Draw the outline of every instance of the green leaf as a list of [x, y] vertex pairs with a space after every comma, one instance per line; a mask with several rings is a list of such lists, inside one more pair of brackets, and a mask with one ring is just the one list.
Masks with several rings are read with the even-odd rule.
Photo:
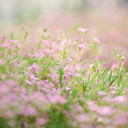
[[47, 30], [44, 26], [44, 29], [43, 29], [46, 34]]
[[90, 82], [93, 82], [97, 76], [99, 74], [96, 74], [91, 80]]
[[119, 77], [115, 76], [110, 82], [109, 87], [113, 84], [113, 82]]
[[103, 78], [107, 70], [107, 68], [105, 68], [103, 72], [102, 76]]
[[59, 83], [61, 84], [62, 79], [63, 75], [63, 69], [59, 67]]
[[110, 72], [109, 79], [109, 83], [111, 81], [112, 73], [112, 69]]

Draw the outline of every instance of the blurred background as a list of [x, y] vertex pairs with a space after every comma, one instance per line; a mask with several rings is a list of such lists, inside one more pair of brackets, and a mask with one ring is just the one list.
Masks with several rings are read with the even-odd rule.
[[0, 0], [0, 21], [3, 22], [20, 22], [24, 20], [34, 20], [40, 17], [41, 14], [42, 16], [42, 13], [48, 12], [63, 11], [70, 12], [72, 11], [81, 13], [80, 12], [94, 11], [95, 12], [97, 10], [103, 11], [107, 9], [109, 12], [109, 8], [111, 11], [112, 7], [114, 10], [116, 7], [119, 8], [121, 7], [127, 9], [128, 0]]
[[[0, 37], [4, 36], [18, 39], [22, 38], [19, 35], [23, 34], [21, 28], [23, 24], [28, 30], [32, 24], [34, 30], [29, 34], [28, 39], [28, 43], [29, 41], [38, 42], [42, 33], [41, 33], [43, 29], [41, 29], [45, 26], [50, 34], [54, 34], [59, 32], [66, 33], [70, 33], [70, 37], [73, 41], [77, 38], [79, 38], [78, 27], [82, 27], [90, 30], [84, 38], [85, 42], [89, 43], [92, 37], [96, 37], [101, 41], [102, 45], [98, 46], [97, 50], [93, 48], [93, 52], [89, 52], [83, 56], [85, 57], [92, 58], [96, 55], [100, 56], [105, 60], [107, 60], [118, 54], [122, 53], [126, 56], [126, 61], [125, 65], [128, 70], [128, 58], [127, 60], [128, 52], [128, 0], [0, 0]], [[111, 66], [111, 63], [106, 65], [107, 66]], [[53, 37], [52, 40], [57, 41]]]

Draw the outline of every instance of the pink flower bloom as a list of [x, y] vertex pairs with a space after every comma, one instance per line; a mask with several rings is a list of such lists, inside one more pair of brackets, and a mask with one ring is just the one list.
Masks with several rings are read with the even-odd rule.
[[92, 38], [92, 41], [95, 43], [100, 43], [98, 44], [102, 43], [96, 38]]
[[26, 105], [28, 106], [23, 107], [21, 111], [23, 115], [27, 117], [32, 116], [36, 116], [37, 112], [35, 108], [34, 108], [30, 105]]
[[108, 80], [106, 83], [107, 87], [110, 83]]
[[5, 116], [8, 118], [14, 118], [15, 116], [13, 111], [12, 110], [8, 110], [5, 112]]
[[112, 67], [117, 70], [118, 67], [116, 63], [113, 63]]
[[100, 69], [97, 69], [97, 72], [100, 72]]
[[37, 122], [36, 120], [37, 125], [41, 126], [46, 124], [46, 120], [42, 118], [37, 118]]
[[104, 96], [108, 94], [107, 93], [103, 91], [99, 91], [96, 93], [100, 96]]
[[36, 61], [32, 66], [32, 69], [35, 71], [39, 71], [39, 67], [40, 66], [36, 65]]
[[3, 37], [3, 41], [4, 40], [7, 38]]
[[12, 42], [13, 43], [18, 43], [18, 40], [13, 40], [9, 39], [8, 41]]
[[66, 39], [64, 40], [62, 40], [60, 44], [63, 46], [64, 46], [67, 41]]
[[61, 96], [59, 95], [54, 94], [56, 95], [54, 95], [51, 97], [49, 98], [51, 99], [49, 99], [51, 103], [57, 103], [64, 104], [68, 101]]
[[3, 85], [1, 86], [0, 87], [0, 93], [4, 94], [4, 93], [8, 92], [8, 90], [7, 86]]
[[41, 54], [45, 53], [43, 54], [50, 52], [50, 49], [46, 49], [42, 50], [44, 52]]
[[79, 50], [80, 49], [83, 49], [88, 45], [85, 43], [78, 45]]
[[0, 64], [5, 64], [6, 62], [7, 61], [3, 61], [1, 58], [0, 60]]
[[116, 117], [115, 121], [117, 124], [118, 125], [126, 125], [128, 120], [126, 115], [122, 115], [124, 114], [120, 115], [117, 117]]
[[126, 96], [117, 96], [113, 98], [114, 102], [118, 104], [122, 104], [127, 103], [128, 99]]
[[19, 44], [17, 44], [17, 47], [20, 48], [21, 46], [24, 47], [23, 45]]
[[108, 116], [112, 116], [116, 111], [116, 109], [112, 107], [108, 106], [104, 106], [98, 109], [100, 110], [97, 110], [97, 113], [101, 115]]
[[3, 42], [5, 43], [1, 44], [1, 47], [9, 47], [9, 42]]
[[100, 56], [96, 56], [96, 59], [99, 60], [100, 60]]
[[90, 119], [89, 118], [88, 114], [84, 113], [81, 113], [81, 114], [76, 115], [76, 119], [77, 121], [83, 123], [81, 122], [86, 122]]
[[79, 30], [77, 31], [84, 32], [82, 33], [88, 32], [88, 29], [85, 29], [81, 27], [77, 29]]
[[67, 56], [67, 61], [70, 62], [72, 61], [72, 58], [68, 58]]

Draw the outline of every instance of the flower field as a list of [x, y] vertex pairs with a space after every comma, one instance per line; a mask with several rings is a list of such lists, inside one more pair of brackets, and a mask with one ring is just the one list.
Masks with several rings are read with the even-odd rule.
[[[25, 22], [22, 28], [14, 27], [9, 29], [1, 28], [0, 49], [0, 124], [0, 128], [128, 128], [128, 89], [127, 56], [127, 50], [128, 46], [126, 42], [128, 41], [127, 36], [127, 28], [125, 31], [126, 35], [124, 34], [119, 37], [120, 28], [119, 27], [123, 20], [115, 21], [111, 15], [110, 20], [113, 23], [108, 27], [97, 24], [95, 27], [94, 26], [88, 28], [83, 24], [89, 25], [92, 17], [96, 17], [90, 13], [90, 17], [86, 15], [80, 14], [83, 16], [76, 15], [71, 17], [70, 16], [63, 16], [60, 21], [57, 21], [58, 17], [54, 19], [51, 15], [47, 15], [43, 20], [44, 24], [39, 21], [33, 25], [29, 22]], [[121, 26], [124, 30], [128, 22], [124, 18], [123, 22], [124, 26]], [[96, 31], [96, 27], [103, 29], [103, 33], [98, 35], [98, 28]], [[75, 19], [86, 16], [87, 16], [87, 20], [81, 18], [81, 22]], [[102, 16], [99, 16], [99, 22], [102, 22]], [[110, 22], [104, 19], [104, 24]], [[104, 29], [107, 29], [107, 34], [105, 33]], [[54, 20], [55, 25], [51, 25]], [[110, 27], [114, 28], [111, 30], [108, 28]], [[95, 28], [93, 32], [91, 28]], [[105, 12], [100, 14], [105, 15]], [[119, 43], [122, 39], [122, 44]], [[42, 26], [49, 26], [46, 28]], [[116, 45], [118, 48], [114, 49]], [[68, 22], [70, 18], [70, 22]], [[95, 37], [91, 36], [95, 35]]]

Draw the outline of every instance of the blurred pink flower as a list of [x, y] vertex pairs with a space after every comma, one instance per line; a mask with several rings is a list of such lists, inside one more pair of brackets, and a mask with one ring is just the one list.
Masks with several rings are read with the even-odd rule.
[[101, 106], [97, 112], [98, 114], [106, 116], [112, 116], [116, 111], [116, 109], [112, 107], [108, 106], [103, 106], [102, 108]]
[[49, 98], [51, 99], [49, 99], [51, 103], [59, 103], [64, 104], [68, 101], [61, 96], [59, 95], [54, 94], [56, 95], [54, 95], [51, 97]]
[[115, 123], [118, 125], [126, 125], [128, 123], [128, 119], [126, 115], [120, 115], [115, 118]]
[[76, 120], [79, 122], [88, 122], [89, 118], [88, 114], [84, 113], [79, 113], [81, 114], [76, 115]]
[[117, 67], [119, 66], [115, 63], [113, 63], [112, 67], [115, 69], [119, 68]]
[[67, 61], [70, 62], [74, 59], [67, 57]]
[[104, 91], [99, 91], [96, 93], [100, 96], [104, 96], [108, 94]]
[[96, 38], [92, 38], [92, 41], [95, 43], [100, 43], [98, 44], [102, 43]]
[[96, 54], [96, 59], [99, 60], [100, 60], [100, 56], [97, 56]]
[[79, 26], [78, 31], [85, 33], [83, 32], [88, 32], [88, 29], [85, 29], [81, 27], [80, 28]]
[[5, 85], [1, 85], [0, 88], [0, 93], [3, 94], [8, 92], [8, 87]]
[[42, 118], [37, 118], [37, 122], [36, 120], [37, 125], [41, 126], [46, 124], [46, 120]]
[[126, 96], [117, 96], [113, 98], [113, 102], [114, 102], [118, 104], [122, 104], [127, 103], [128, 99]]
[[21, 111], [23, 115], [27, 117], [32, 116], [36, 116], [37, 112], [35, 108], [34, 108], [30, 105], [26, 105], [28, 106], [24, 106]]
[[80, 49], [83, 49], [88, 45], [85, 43], [78, 45], [79, 50]]
[[35, 72], [38, 71], [39, 71], [39, 67], [36, 63], [36, 61], [32, 66], [32, 68]]
[[14, 40], [8, 39], [8, 41], [14, 43], [18, 43], [18, 40]]
[[5, 43], [1, 44], [1, 47], [9, 47], [9, 42], [3, 42]]

